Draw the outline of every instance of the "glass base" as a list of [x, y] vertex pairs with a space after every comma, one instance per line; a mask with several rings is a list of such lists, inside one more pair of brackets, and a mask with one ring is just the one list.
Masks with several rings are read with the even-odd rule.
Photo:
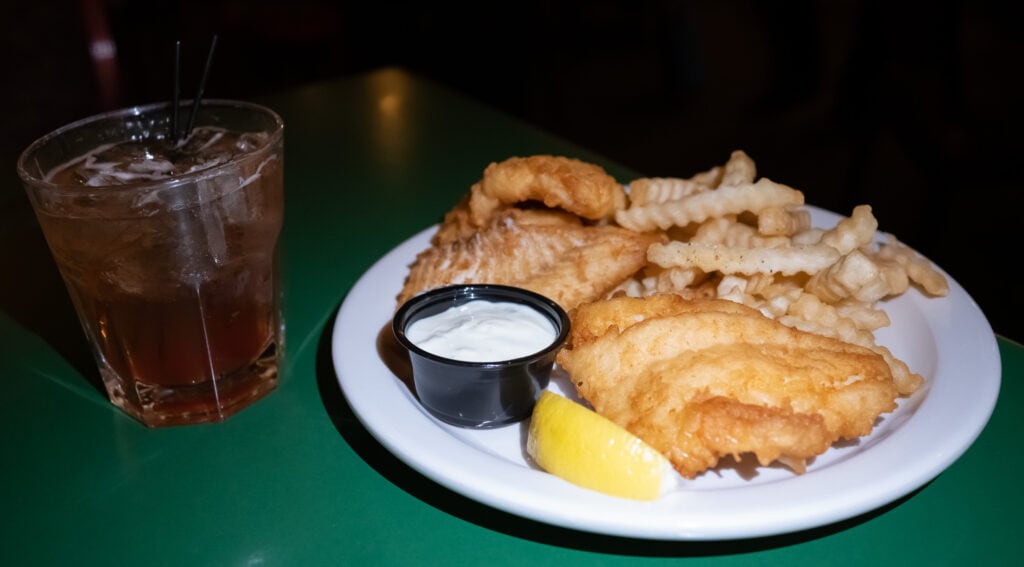
[[271, 345], [256, 361], [244, 368], [216, 379], [195, 384], [167, 386], [148, 384], [119, 376], [109, 367], [101, 366], [100, 371], [111, 402], [132, 417], [148, 427], [158, 427], [217, 422], [223, 421], [273, 391], [278, 385], [279, 362], [275, 346]]

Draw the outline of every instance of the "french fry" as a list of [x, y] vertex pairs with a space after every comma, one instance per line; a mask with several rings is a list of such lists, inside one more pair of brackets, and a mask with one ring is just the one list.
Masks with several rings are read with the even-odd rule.
[[657, 229], [665, 230], [673, 226], [685, 226], [694, 222], [702, 222], [712, 217], [749, 212], [755, 213], [769, 207], [788, 207], [804, 205], [803, 193], [787, 186], [763, 178], [754, 183], [731, 186], [723, 185], [712, 191], [705, 191], [680, 199], [660, 204], [634, 206], [615, 212], [615, 219], [621, 226], [637, 231], [645, 232]]
[[859, 329], [874, 331], [881, 328], [886, 327], [891, 323], [887, 313], [882, 309], [875, 307], [873, 302], [854, 301], [846, 300], [835, 305], [839, 315], [853, 321]]
[[882, 244], [878, 252], [878, 258], [894, 262], [904, 267], [909, 278], [924, 288], [926, 292], [934, 296], [945, 296], [948, 292], [948, 283], [945, 278], [933, 265], [910, 248], [900, 242], [894, 237], [890, 235], [887, 242]]
[[869, 245], [873, 242], [878, 225], [869, 205], [860, 205], [854, 208], [851, 216], [840, 220], [835, 227], [827, 231], [822, 235], [821, 242], [832, 246], [842, 254], [845, 255], [858, 248]]
[[805, 289], [829, 303], [836, 303], [844, 299], [851, 298], [864, 302], [872, 303], [889, 296], [902, 294], [909, 286], [909, 280], [901, 265], [892, 265], [886, 266], [875, 262], [869, 256], [855, 249], [827, 269], [815, 274], [808, 282]]
[[814, 274], [829, 267], [839, 259], [839, 253], [832, 247], [825, 245], [814, 245], [785, 248], [743, 248], [674, 241], [664, 244], [652, 244], [647, 251], [648, 261], [663, 267], [697, 268], [706, 272], [717, 271], [728, 274], [775, 274], [790, 275], [798, 273]]
[[701, 192], [711, 190], [712, 186], [689, 179], [677, 178], [640, 178], [630, 182], [629, 202], [633, 206], [654, 205], [680, 199]]
[[756, 167], [754, 162], [746, 153], [741, 150], [736, 150], [731, 153], [730, 158], [725, 165], [723, 175], [720, 184], [722, 186], [736, 186], [749, 184], [753, 183], [756, 178]]
[[720, 244], [732, 247], [762, 247], [767, 248], [788, 246], [791, 240], [784, 236], [765, 236], [759, 233], [754, 227], [737, 221], [735, 215], [727, 216], [714, 218], [704, 222], [698, 228], [688, 242], [710, 244]]
[[788, 236], [805, 231], [811, 227], [811, 221], [810, 212], [805, 209], [793, 209], [781, 207], [767, 207], [758, 214], [757, 230], [761, 235], [770, 236]]

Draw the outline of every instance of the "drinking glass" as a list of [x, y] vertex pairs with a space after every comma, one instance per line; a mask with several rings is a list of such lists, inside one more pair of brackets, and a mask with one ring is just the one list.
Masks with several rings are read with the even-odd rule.
[[160, 103], [123, 109], [83, 119], [55, 130], [31, 144], [20, 157], [16, 166], [55, 262], [66, 285], [111, 402], [144, 425], [152, 427], [221, 421], [275, 390], [284, 349], [283, 292], [279, 271], [279, 238], [283, 221], [283, 121], [273, 110], [249, 102], [203, 99], [192, 117], [193, 102]]

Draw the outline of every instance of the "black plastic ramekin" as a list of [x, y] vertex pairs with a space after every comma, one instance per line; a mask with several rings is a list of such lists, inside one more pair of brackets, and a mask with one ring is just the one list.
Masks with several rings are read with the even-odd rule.
[[[471, 428], [493, 428], [521, 421], [530, 415], [540, 394], [547, 386], [557, 353], [567, 339], [570, 328], [570, 320], [565, 310], [549, 298], [526, 289], [494, 284], [459, 284], [427, 291], [410, 299], [397, 310], [392, 322], [393, 331], [397, 340], [409, 353], [416, 393], [421, 403], [431, 415], [449, 424]], [[494, 362], [469, 362], [443, 357], [420, 348], [406, 337], [406, 329], [414, 322], [473, 300], [517, 303], [530, 307], [550, 320], [555, 330], [555, 338], [549, 345], [534, 353], [513, 359]]]

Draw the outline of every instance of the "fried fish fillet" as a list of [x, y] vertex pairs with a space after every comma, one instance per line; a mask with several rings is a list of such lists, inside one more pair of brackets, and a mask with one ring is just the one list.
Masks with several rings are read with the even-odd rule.
[[645, 265], [647, 247], [662, 238], [651, 234], [643, 234], [612, 226], [588, 226], [573, 214], [554, 210], [509, 208], [495, 215], [487, 225], [466, 237], [447, 243], [436, 243], [420, 253], [411, 265], [403, 288], [397, 298], [399, 305], [416, 294], [441, 286], [458, 283], [491, 283], [518, 286], [538, 292], [554, 300], [567, 310], [599, 298]]
[[446, 243], [469, 235], [476, 230], [487, 225], [496, 214], [516, 204], [535, 202], [544, 207], [563, 210], [591, 221], [610, 220], [616, 211], [625, 208], [627, 199], [624, 188], [600, 166], [568, 157], [547, 155], [532, 155], [527, 157], [514, 157], [487, 165], [479, 181], [471, 186], [469, 193], [448, 213], [434, 239], [435, 243]]
[[802, 473], [807, 460], [826, 451], [836, 440], [857, 438], [871, 432], [878, 416], [895, 409], [898, 395], [889, 366], [880, 355], [864, 347], [786, 327], [750, 307], [719, 299], [689, 301], [671, 293], [643, 298], [618, 297], [582, 305], [574, 312], [569, 345], [558, 354], [558, 362], [568, 373], [581, 394], [598, 412], [629, 430], [666, 455], [683, 477], [693, 478], [729, 454], [738, 459], [751, 452], [762, 466], [779, 461]]

